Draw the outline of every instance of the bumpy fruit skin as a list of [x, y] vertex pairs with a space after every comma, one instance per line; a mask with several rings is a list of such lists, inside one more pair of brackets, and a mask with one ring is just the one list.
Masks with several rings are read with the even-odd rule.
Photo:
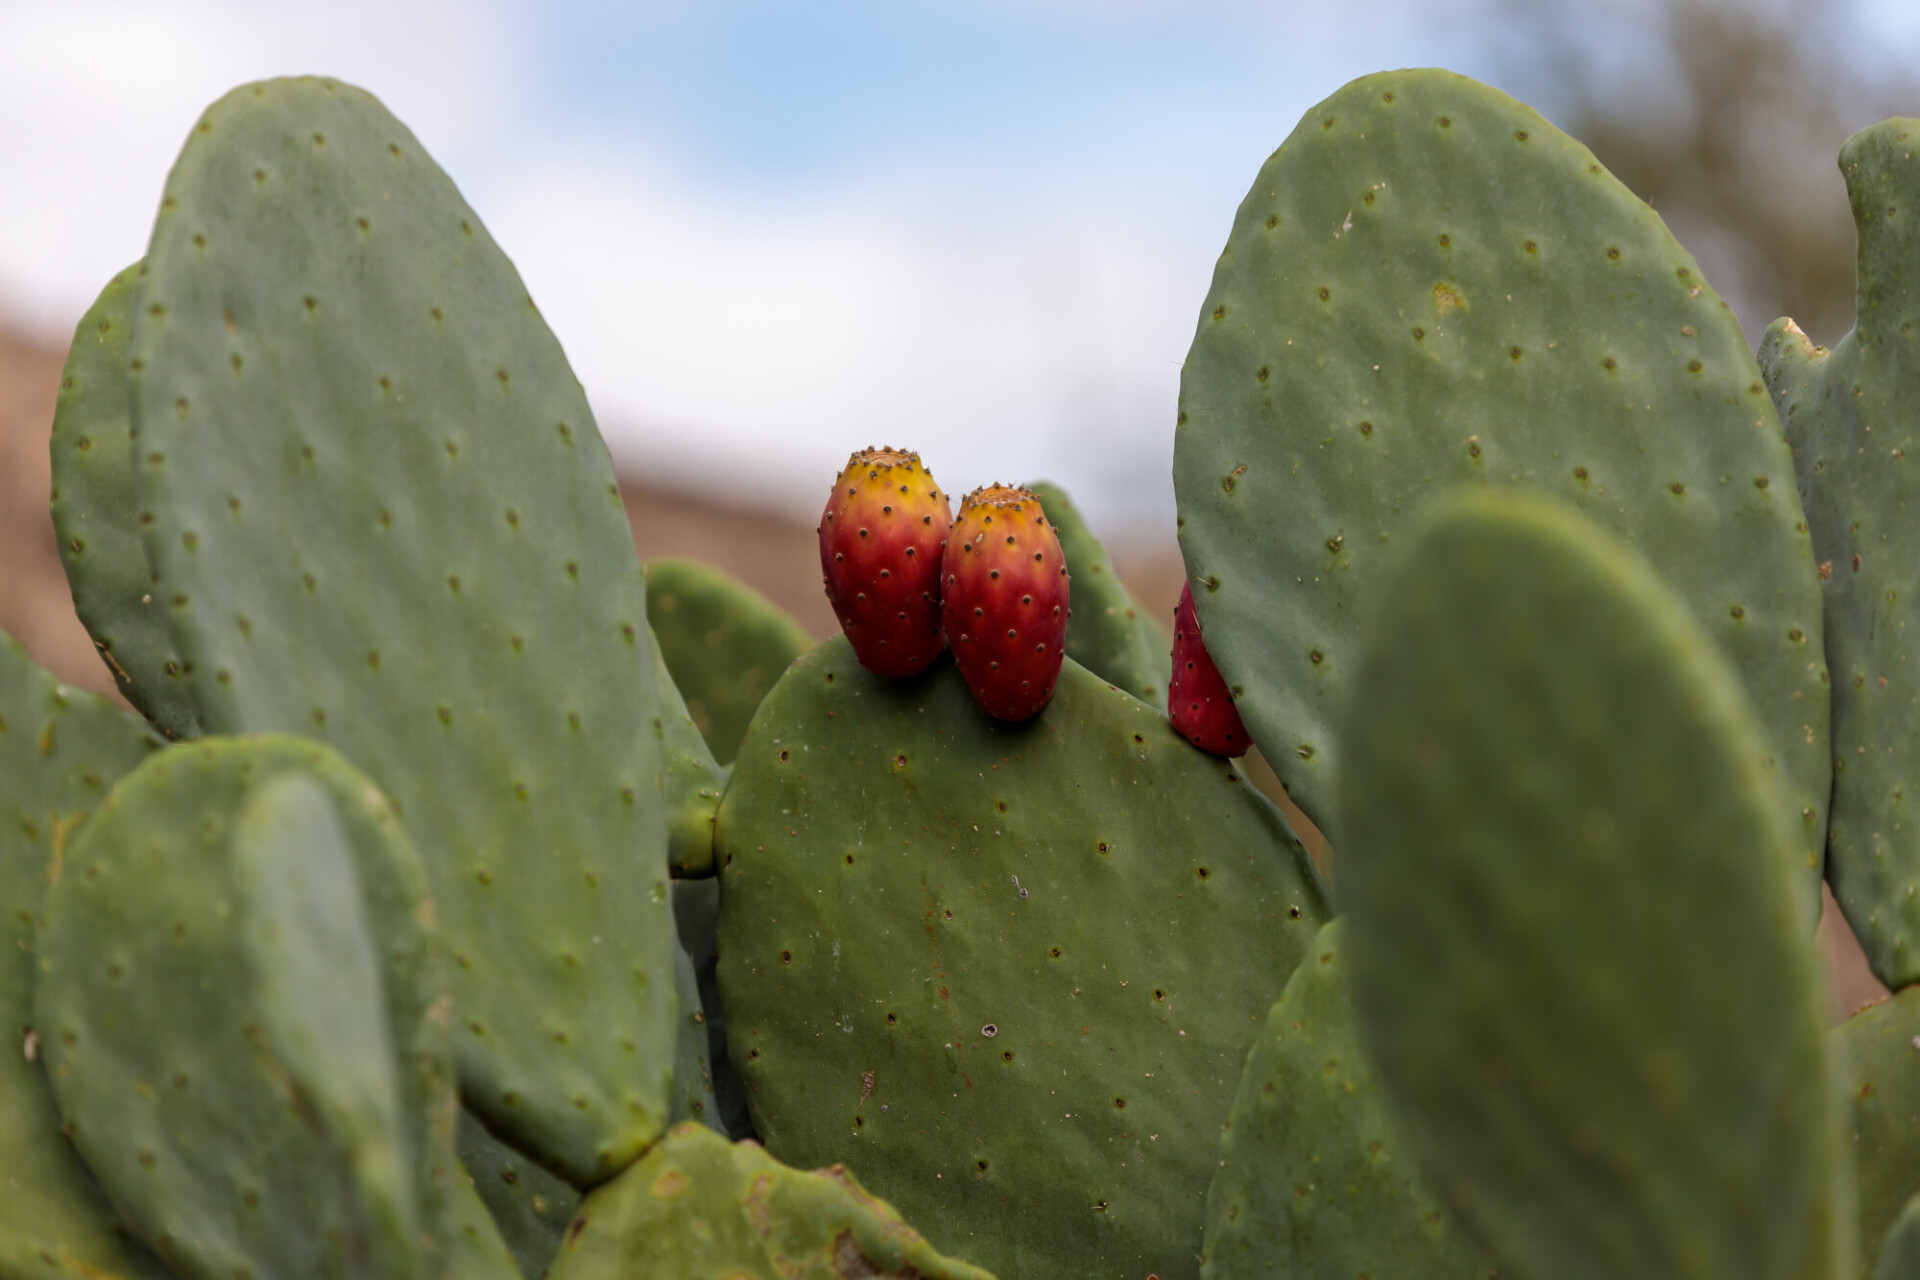
[[827, 596], [863, 667], [880, 676], [898, 678], [918, 674], [934, 661], [946, 645], [941, 631], [940, 580], [942, 557], [952, 519], [948, 500], [914, 452], [885, 448], [856, 451], [836, 481], [817, 530]]
[[997, 720], [1023, 721], [1038, 713], [1052, 697], [1061, 666], [1070, 607], [1070, 579], [1057, 534], [1044, 515], [1039, 499], [1027, 489], [997, 485], [968, 493], [952, 528], [944, 560], [943, 606], [944, 630], [962, 675], [978, 704]]
[[1250, 740], [1230, 692], [1202, 640], [1189, 582], [1184, 585], [1175, 613], [1175, 633], [1168, 704], [1169, 717], [1177, 731], [1199, 749], [1224, 757], [1240, 757], [1249, 749]]

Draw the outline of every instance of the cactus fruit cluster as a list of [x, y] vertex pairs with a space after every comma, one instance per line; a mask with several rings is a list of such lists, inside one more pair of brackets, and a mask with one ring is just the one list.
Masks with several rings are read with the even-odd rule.
[[[1893, 1280], [1920, 1275], [1920, 843], [1903, 819], [1920, 749], [1920, 667], [1906, 639], [1916, 563], [1920, 120], [1877, 124], [1841, 152], [1861, 234], [1858, 326], [1829, 352], [1781, 321], [1755, 357], [1693, 260], [1584, 147], [1502, 93], [1445, 72], [1405, 70], [1358, 79], [1313, 109], [1258, 173], [1217, 265], [1182, 376], [1173, 468], [1187, 581], [1171, 637], [1138, 608], [1064, 491], [989, 486], [951, 508], [914, 453], [857, 452], [821, 513], [821, 570], [845, 634], [818, 645], [765, 598], [694, 562], [638, 563], [588, 400], [506, 256], [413, 136], [366, 92], [321, 78], [242, 85], [199, 119], [168, 179], [146, 256], [110, 281], [76, 333], [51, 433], [54, 521], [75, 603], [129, 709], [64, 687], [0, 637], [0, 1007], [19, 1040], [0, 1060], [0, 1277], [615, 1278], [1241, 1280], [1246, 1277]], [[1893, 997], [1829, 1029], [1812, 929], [1826, 882]], [[1330, 882], [1233, 756], [1256, 747], [1332, 848]]]

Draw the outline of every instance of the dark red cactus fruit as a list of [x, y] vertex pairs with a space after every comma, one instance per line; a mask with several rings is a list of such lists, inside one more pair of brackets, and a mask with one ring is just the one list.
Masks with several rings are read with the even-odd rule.
[[953, 526], [944, 559], [943, 626], [958, 667], [979, 705], [1002, 721], [1024, 721], [1043, 709], [1053, 695], [1064, 654], [1064, 641], [1070, 610], [1070, 581], [1057, 534], [1045, 517], [1039, 499], [1026, 489], [995, 485], [968, 493]]
[[914, 452], [887, 447], [854, 452], [829, 497], [817, 530], [826, 594], [859, 662], [871, 672], [891, 679], [923, 672], [938, 656], [946, 644], [941, 630], [940, 579], [943, 553], [952, 519], [948, 500]]
[[1247, 752], [1251, 742], [1226, 684], [1203, 643], [1190, 585], [1184, 587], [1175, 611], [1175, 636], [1172, 651], [1172, 676], [1169, 688], [1168, 713], [1173, 726], [1196, 747], [1222, 757], [1239, 757]]

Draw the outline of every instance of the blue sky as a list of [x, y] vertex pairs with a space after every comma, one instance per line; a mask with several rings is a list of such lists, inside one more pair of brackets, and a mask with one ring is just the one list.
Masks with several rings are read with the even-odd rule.
[[[622, 465], [657, 477], [810, 512], [851, 448], [882, 442], [919, 448], [948, 491], [1048, 475], [1073, 488], [1109, 536], [1171, 537], [1171, 428], [1180, 362], [1233, 210], [1265, 157], [1310, 106], [1359, 73], [1431, 63], [1492, 76], [1483, 8], [1472, 1], [1327, 5], [1080, 0], [764, 3], [532, 3], [528, 0], [0, 0], [0, 311], [50, 335], [66, 335], [102, 281], [140, 254], [166, 167], [200, 108], [236, 83], [271, 75], [322, 71], [369, 87], [415, 129], [516, 261], [571, 357]], [[1590, 10], [1597, 40], [1644, 20], [1650, 0], [1607, 0]], [[1910, 5], [1863, 0], [1872, 29], [1914, 48]]]

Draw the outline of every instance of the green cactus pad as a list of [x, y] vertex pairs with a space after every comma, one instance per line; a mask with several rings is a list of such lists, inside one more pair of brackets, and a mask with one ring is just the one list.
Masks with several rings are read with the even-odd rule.
[[451, 1195], [453, 1231], [446, 1274], [449, 1280], [525, 1280], [515, 1257], [508, 1249], [497, 1226], [479, 1195], [473, 1179], [462, 1170], [455, 1178]]
[[1411, 1155], [1390, 1121], [1379, 1084], [1359, 1046], [1341, 943], [1345, 923], [1338, 919], [1325, 926], [1272, 1010], [1249, 1058], [1220, 1149], [1220, 1164], [1209, 1193], [1202, 1276], [1207, 1280], [1284, 1276], [1299, 1280], [1348, 1280], [1357, 1275], [1484, 1280], [1495, 1268], [1447, 1218], [1419, 1181]]
[[40, 1065], [46, 1050], [32, 1012], [34, 924], [48, 878], [59, 875], [80, 825], [119, 776], [134, 768], [161, 744], [146, 724], [93, 695], [66, 688], [33, 662], [13, 638], [0, 632], [0, 1264], [0, 1275], [25, 1277], [106, 1275], [157, 1280], [166, 1273], [130, 1236], [59, 1128], [62, 1122]]
[[814, 643], [800, 623], [762, 594], [717, 569], [692, 560], [668, 557], [646, 562], [648, 612], [660, 653], [712, 754], [721, 765], [731, 763], [758, 706], [789, 664]]
[[1445, 71], [1379, 73], [1353, 82], [1311, 111], [1265, 165], [1237, 214], [1184, 367], [1174, 469], [1182, 545], [1203, 632], [1251, 733], [1301, 809], [1341, 847], [1332, 795], [1340, 748], [1333, 731], [1356, 687], [1358, 618], [1376, 594], [1383, 565], [1424, 496], [1457, 485], [1518, 485], [1552, 492], [1635, 544], [1673, 585], [1742, 677], [1763, 721], [1796, 813], [1806, 923], [1816, 916], [1830, 765], [1818, 587], [1786, 446], [1738, 324], [1658, 218], [1576, 143], [1520, 102]]
[[453, 1152], [454, 1084], [445, 981], [433, 954], [424, 877], [386, 798], [329, 749], [294, 738], [208, 739], [157, 754], [120, 781], [73, 842], [45, 900], [35, 1008], [49, 1075], [73, 1141], [113, 1203], [178, 1274], [195, 1277], [368, 1275], [432, 1277], [443, 1264]]
[[713, 831], [715, 815], [729, 776], [729, 769], [716, 763], [703, 736], [693, 721], [655, 640], [653, 647], [667, 815], [668, 862], [673, 875], [686, 878], [710, 877], [713, 873]]
[[1857, 325], [1831, 352], [1816, 347], [1788, 320], [1775, 321], [1761, 343], [1760, 359], [1790, 441], [1810, 524], [1825, 605], [1825, 641], [1834, 677], [1832, 744], [1835, 771], [1827, 873], [1843, 911], [1879, 979], [1895, 990], [1920, 980], [1920, 826], [1905, 823], [1905, 791], [1920, 779], [1920, 653], [1909, 645], [1909, 624], [1915, 617], [1920, 549], [1912, 534], [1920, 507], [1920, 376], [1914, 365], [1920, 315], [1920, 238], [1912, 219], [1920, 194], [1920, 119], [1893, 119], [1864, 130], [1845, 143], [1840, 158], [1858, 229]]
[[537, 1280], [546, 1274], [581, 1196], [575, 1188], [499, 1141], [470, 1113], [463, 1109], [457, 1125], [458, 1156], [524, 1280]]
[[1920, 987], [1912, 987], [1861, 1011], [1832, 1032], [1851, 1084], [1852, 1140], [1863, 1276], [1872, 1272], [1880, 1241], [1891, 1229], [1920, 1181], [1920, 1046]]
[[868, 1194], [842, 1167], [806, 1173], [781, 1165], [753, 1143], [732, 1144], [704, 1127], [682, 1123], [632, 1168], [585, 1199], [552, 1270], [552, 1280], [623, 1280], [632, 1276], [713, 1277], [730, 1280], [993, 1280], [985, 1271], [940, 1255], [885, 1202]]
[[1916, 1280], [1920, 1275], [1920, 1194], [1907, 1202], [1898, 1220], [1877, 1247], [1879, 1261], [1872, 1274], [1875, 1280]]
[[694, 962], [685, 950], [675, 948], [675, 971], [680, 1013], [680, 1022], [676, 1048], [670, 1118], [674, 1121], [692, 1120], [724, 1133], [710, 1062], [707, 1029]]
[[717, 824], [721, 868], [719, 977], [733, 1062], [746, 1084], [757, 1131], [774, 1156], [802, 1167], [841, 1161], [935, 1239], [1008, 1276], [1196, 1276], [1206, 1191], [1233, 1093], [1261, 1022], [1328, 912], [1306, 854], [1276, 811], [1224, 763], [1190, 748], [1157, 711], [1067, 660], [1050, 707], [1026, 725], [999, 724], [981, 712], [948, 658], [913, 680], [887, 681], [862, 670], [842, 637], [799, 659], [767, 699], [745, 743]]
[[609, 461], [579, 386], [507, 258], [414, 137], [365, 92], [327, 79], [244, 85], [206, 111], [171, 173], [149, 251], [132, 348], [134, 449], [149, 561], [208, 730], [298, 732], [333, 744], [391, 795], [426, 864], [453, 968], [462, 1095], [496, 1130], [582, 1184], [612, 1175], [664, 1129], [676, 1020], [656, 699], [642, 577]]
[[122, 693], [170, 738], [188, 738], [197, 734], [197, 712], [182, 678], [162, 608], [154, 603], [152, 578], [138, 528], [130, 440], [127, 361], [132, 315], [139, 293], [139, 263], [114, 276], [77, 326], [66, 362], [51, 433], [52, 517], [75, 607]]
[[1508, 492], [1459, 497], [1410, 541], [1380, 589], [1346, 724], [1340, 878], [1360, 1031], [1427, 1185], [1518, 1275], [1584, 1280], [1700, 1276], [1805, 1277], [1839, 1275], [1853, 1238], [1822, 1031], [1825, 999], [1812, 937], [1801, 915], [1792, 824], [1736, 674], [1667, 586], [1625, 545], [1570, 507]]
[[733, 1065], [726, 1040], [724, 1008], [721, 1004], [717, 976], [719, 908], [719, 882], [715, 876], [697, 880], [675, 880], [672, 889], [677, 929], [683, 949], [693, 963], [698, 995], [708, 1037], [708, 1065], [717, 1113], [711, 1127], [733, 1139], [756, 1139], [743, 1087]]
[[1073, 600], [1065, 653], [1089, 670], [1153, 706], [1165, 708], [1171, 671], [1171, 636], [1140, 609], [1114, 569], [1110, 559], [1063, 488], [1042, 481], [1028, 486], [1040, 499], [1045, 514], [1056, 530], [1072, 581]]

